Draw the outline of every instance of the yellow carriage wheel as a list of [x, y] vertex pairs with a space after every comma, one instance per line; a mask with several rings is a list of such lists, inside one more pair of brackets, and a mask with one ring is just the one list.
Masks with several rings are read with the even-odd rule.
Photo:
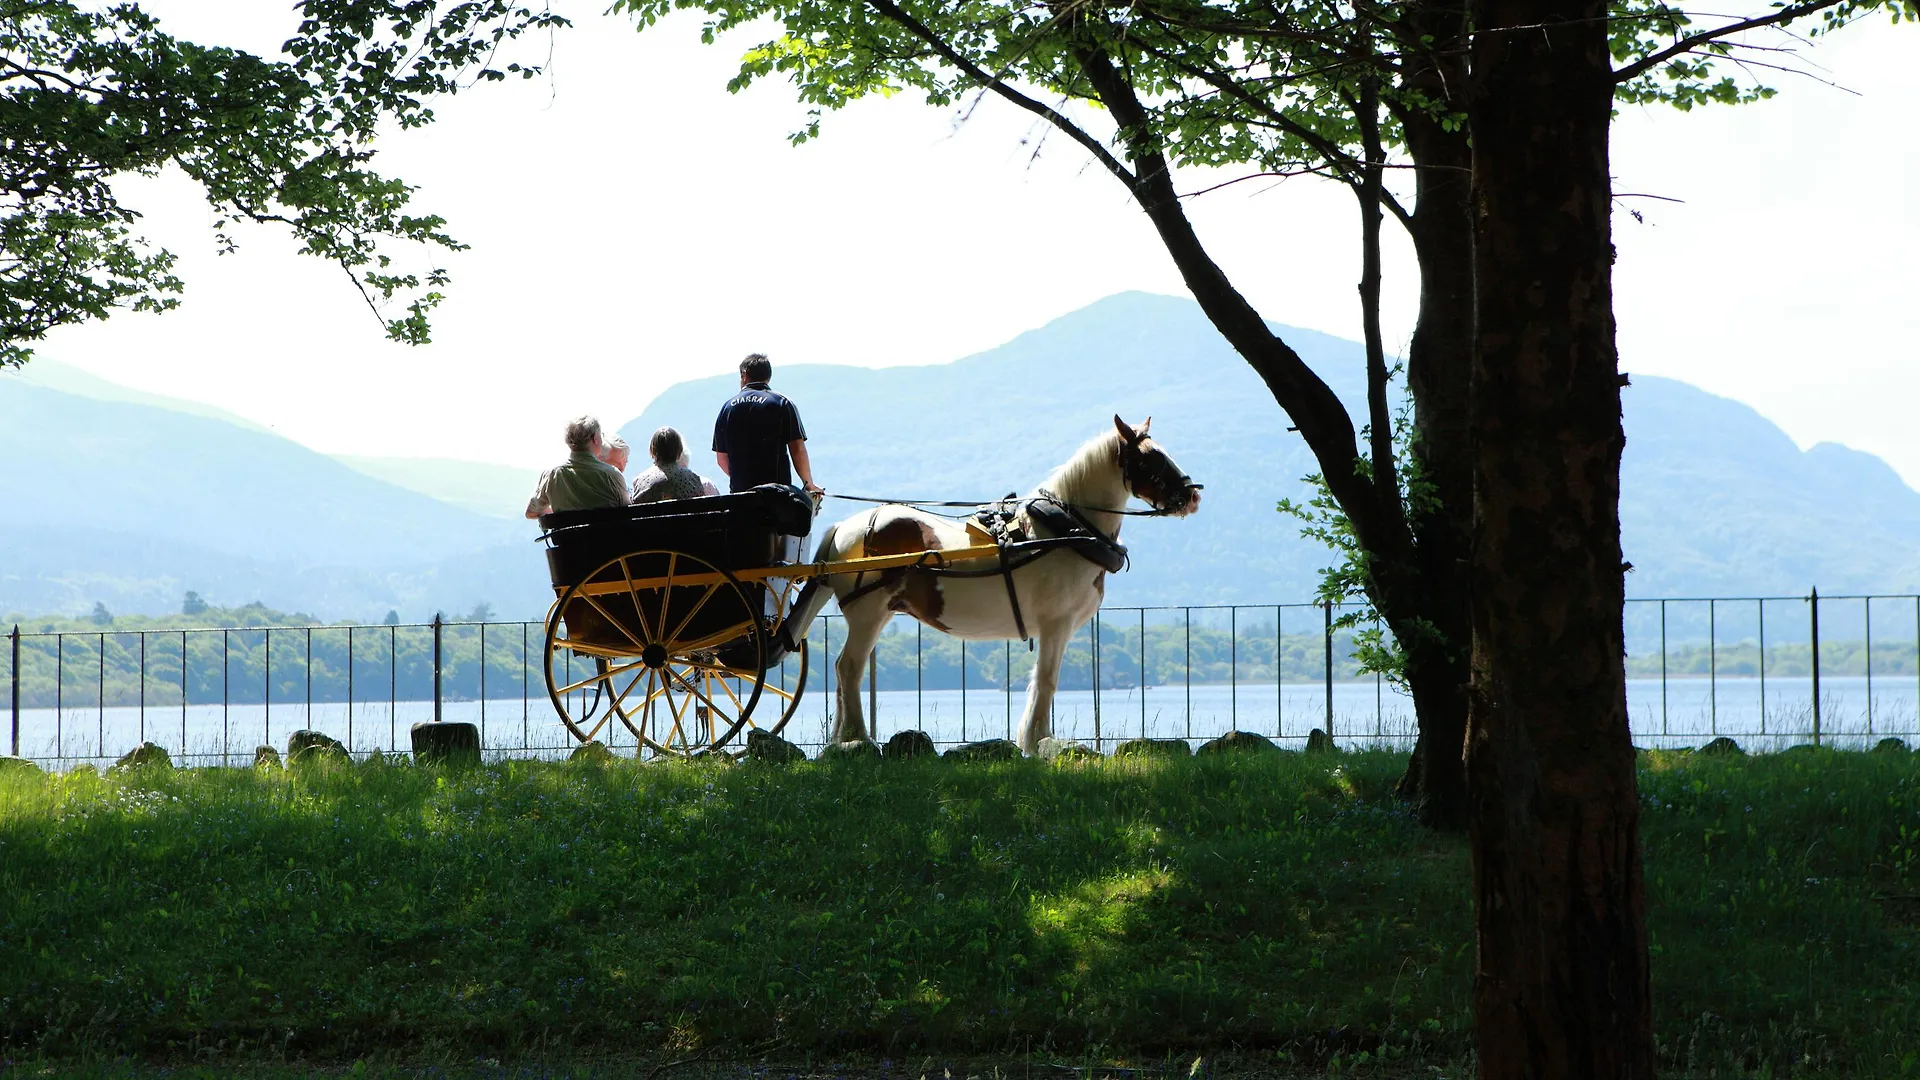
[[546, 677], [551, 700], [570, 732], [581, 742], [596, 737], [616, 715], [642, 745], [657, 755], [685, 756], [719, 748], [747, 723], [762, 696], [768, 637], [756, 590], [749, 590], [732, 574], [700, 557], [676, 551], [646, 550], [613, 557], [562, 593], [548, 617]]
[[[751, 729], [779, 735], [797, 711], [809, 675], [809, 653], [804, 639], [785, 668], [777, 667], [762, 680], [760, 703], [751, 711], [740, 710], [743, 674], [726, 674], [712, 666], [673, 667], [673, 678], [658, 680], [643, 700], [636, 694], [614, 698], [614, 709], [628, 729], [656, 754], [681, 756], [724, 747], [736, 752], [744, 749], [744, 732]], [[676, 690], [688, 699], [676, 714], [669, 690]], [[664, 732], [674, 738], [663, 741], [658, 736]], [[685, 690], [697, 686], [698, 693]], [[676, 729], [674, 719], [682, 721]]]

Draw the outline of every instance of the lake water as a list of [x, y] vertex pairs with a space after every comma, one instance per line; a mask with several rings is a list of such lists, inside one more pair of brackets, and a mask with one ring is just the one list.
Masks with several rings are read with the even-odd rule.
[[[145, 740], [163, 745], [183, 764], [249, 763], [254, 747], [264, 744], [283, 750], [292, 731], [312, 727], [341, 739], [357, 753], [406, 749], [411, 724], [434, 719], [430, 701], [381, 702], [259, 706], [120, 707], [23, 710], [19, 717], [19, 753], [57, 768], [87, 762], [107, 764]], [[1311, 728], [1328, 726], [1325, 684], [1239, 683], [1104, 690], [1061, 693], [1056, 697], [1054, 733], [1111, 750], [1120, 740], [1141, 736], [1201, 741], [1235, 728], [1278, 738], [1284, 745], [1302, 745]], [[1811, 740], [1814, 720], [1810, 678], [1769, 678], [1765, 681], [1741, 678], [1628, 680], [1629, 714], [1636, 746], [1696, 746], [1717, 735], [1730, 735], [1751, 750], [1775, 749]], [[1011, 736], [1023, 702], [1021, 692], [880, 691], [872, 728], [880, 740], [903, 729], [925, 730], [940, 744]], [[1884, 677], [1827, 677], [1821, 681], [1821, 740], [1844, 746], [1865, 745], [1890, 733], [1917, 742], [1916, 681]], [[443, 719], [476, 722], [491, 756], [562, 757], [574, 745], [544, 697], [444, 703]], [[1334, 683], [1331, 730], [1342, 745], [1411, 747], [1414, 730], [1412, 702], [1383, 682]], [[812, 750], [825, 741], [830, 695], [813, 688], [783, 734]], [[632, 735], [619, 728], [610, 744], [629, 754], [634, 750]]]

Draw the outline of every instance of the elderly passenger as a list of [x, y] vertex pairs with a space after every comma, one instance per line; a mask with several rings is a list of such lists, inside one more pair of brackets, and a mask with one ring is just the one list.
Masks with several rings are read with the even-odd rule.
[[610, 441], [606, 442], [603, 452], [597, 457], [623, 474], [629, 462], [630, 456], [630, 446], [623, 438], [616, 435]]
[[634, 479], [630, 500], [635, 504], [660, 501], [703, 497], [710, 488], [701, 477], [685, 465], [683, 439], [672, 427], [661, 427], [649, 439], [649, 454], [654, 464]]
[[598, 458], [606, 451], [600, 422], [592, 416], [581, 416], [566, 427], [565, 440], [570, 452], [566, 461], [542, 474], [526, 509], [526, 517], [532, 519], [552, 512], [626, 505], [629, 501], [624, 479], [620, 471]]

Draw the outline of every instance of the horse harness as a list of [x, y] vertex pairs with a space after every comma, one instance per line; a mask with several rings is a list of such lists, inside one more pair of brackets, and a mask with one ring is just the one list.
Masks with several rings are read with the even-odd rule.
[[[1004, 582], [1019, 637], [1031, 643], [1012, 577], [1015, 571], [1056, 550], [1070, 550], [1106, 572], [1120, 572], [1128, 566], [1127, 549], [1092, 523], [1079, 508], [1060, 500], [1055, 494], [1041, 488], [1035, 496], [1023, 499], [1011, 495], [972, 514], [968, 521], [988, 534], [997, 546], [998, 566], [978, 570], [930, 565], [916, 565], [882, 572], [872, 581], [857, 584], [842, 600], [842, 605], [898, 581], [909, 571], [920, 571], [937, 576], [970, 577], [1000, 576]], [[869, 517], [866, 540], [871, 541], [878, 514]], [[1050, 534], [1039, 536], [1036, 527]]]

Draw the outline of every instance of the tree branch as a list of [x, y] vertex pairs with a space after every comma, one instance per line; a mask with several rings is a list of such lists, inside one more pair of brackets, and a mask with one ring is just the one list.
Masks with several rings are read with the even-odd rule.
[[1617, 84], [1631, 80], [1674, 57], [1691, 51], [1707, 43], [1748, 30], [1785, 23], [1840, 4], [1845, 0], [1807, 0], [1807, 2], [1782, 8], [1768, 15], [1745, 20], [1718, 28], [1689, 35], [1670, 46], [1615, 71], [1613, 81]]
[[[1149, 44], [1148, 51], [1248, 106], [1265, 118], [1270, 125], [1297, 138], [1321, 155], [1329, 167], [1340, 173], [1339, 180], [1351, 188], [1361, 184], [1362, 163], [1336, 145], [1249, 92], [1236, 81], [1216, 71], [1193, 64]], [[1412, 216], [1391, 194], [1383, 191], [1382, 202], [1406, 228]]]
[[864, 0], [868, 5], [924, 41], [944, 58], [982, 85], [1019, 107], [1045, 119], [1077, 142], [1115, 176], [1131, 187], [1137, 178], [1103, 144], [1056, 110], [1008, 86], [1004, 80], [990, 74], [959, 52], [925, 25], [901, 9], [890, 0]]
[[1354, 426], [1341, 400], [1283, 340], [1279, 339], [1206, 251], [1181, 207], [1167, 162], [1151, 129], [1149, 114], [1132, 88], [1096, 43], [1072, 43], [1074, 57], [1096, 94], [1118, 121], [1121, 139], [1139, 177], [1130, 189], [1155, 226], [1193, 296], [1216, 327], [1259, 374], [1314, 453], [1328, 488], [1346, 513], [1363, 548], [1397, 558], [1412, 546], [1404, 528], [1395, 530], [1376, 503], [1372, 489], [1360, 476]]

